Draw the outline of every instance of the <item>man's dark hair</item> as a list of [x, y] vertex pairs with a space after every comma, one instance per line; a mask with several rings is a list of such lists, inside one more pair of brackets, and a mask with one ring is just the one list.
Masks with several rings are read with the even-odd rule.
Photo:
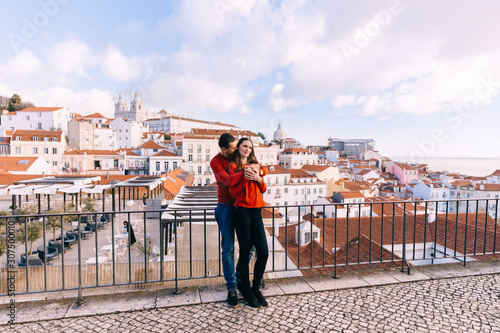
[[218, 144], [220, 148], [229, 148], [229, 145], [230, 143], [235, 141], [236, 140], [234, 136], [232, 134], [228, 133], [223, 133], [220, 137], [218, 143]]

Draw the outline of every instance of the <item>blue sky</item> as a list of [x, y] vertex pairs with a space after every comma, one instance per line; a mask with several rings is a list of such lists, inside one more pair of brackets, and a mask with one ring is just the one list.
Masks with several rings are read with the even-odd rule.
[[39, 106], [67, 106], [74, 112], [85, 114], [99, 112], [112, 118], [114, 104], [121, 92], [128, 103], [137, 89], [147, 109], [154, 112], [164, 109], [177, 114], [209, 120], [227, 122], [270, 136], [280, 121], [288, 135], [307, 145], [324, 145], [329, 137], [352, 138], [374, 138], [378, 151], [389, 156], [407, 156], [421, 160], [428, 156], [469, 157], [500, 157], [499, 113], [500, 75], [500, 44], [495, 36], [500, 29], [499, 2], [491, 0], [478, 3], [467, 1], [344, 1], [318, 0], [263, 1], [257, 0], [107, 1], [46, 0], [17, 2], [2, 0], [0, 8], [5, 15], [0, 23], [2, 51], [0, 55], [0, 95], [10, 96], [15, 92]]

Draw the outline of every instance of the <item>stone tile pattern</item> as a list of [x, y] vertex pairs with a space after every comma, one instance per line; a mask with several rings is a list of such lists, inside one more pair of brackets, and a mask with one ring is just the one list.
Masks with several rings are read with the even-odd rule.
[[102, 315], [21, 324], [0, 327], [1, 332], [39, 332], [54, 331], [75, 332], [125, 332], [129, 331], [154, 332], [212, 332], [216, 331], [261, 332], [500, 332], [500, 274], [486, 275], [424, 281], [363, 288], [269, 297], [270, 306], [266, 308], [256, 309], [241, 305], [235, 309], [230, 309], [222, 302]]

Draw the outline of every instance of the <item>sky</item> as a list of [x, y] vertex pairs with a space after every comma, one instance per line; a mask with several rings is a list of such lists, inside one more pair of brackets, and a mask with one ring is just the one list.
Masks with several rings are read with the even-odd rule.
[[304, 145], [326, 145], [329, 137], [349, 139], [375, 139], [377, 149], [385, 156], [406, 156], [415, 161], [425, 161], [425, 157], [500, 157], [500, 45], [498, 41], [500, 1], [373, 1], [292, 0], [286, 1], [255, 0], [101, 1], [52, 0], [18, 1], [0, 0], [0, 9], [4, 14], [0, 23], [0, 95], [10, 96], [15, 93], [38, 106], [64, 106], [79, 114], [100, 113], [111, 118], [120, 93], [128, 104], [137, 90], [147, 110], [151, 112], [166, 111], [183, 116], [234, 124], [244, 129], [262, 133], [269, 139], [280, 122], [288, 137], [296, 138]]

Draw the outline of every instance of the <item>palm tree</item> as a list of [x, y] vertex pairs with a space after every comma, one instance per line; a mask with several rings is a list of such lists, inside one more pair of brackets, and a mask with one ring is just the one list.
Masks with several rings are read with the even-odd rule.
[[14, 93], [10, 99], [9, 104], [8, 111], [10, 112], [18, 110], [18, 108], [22, 103], [21, 97], [16, 93]]

